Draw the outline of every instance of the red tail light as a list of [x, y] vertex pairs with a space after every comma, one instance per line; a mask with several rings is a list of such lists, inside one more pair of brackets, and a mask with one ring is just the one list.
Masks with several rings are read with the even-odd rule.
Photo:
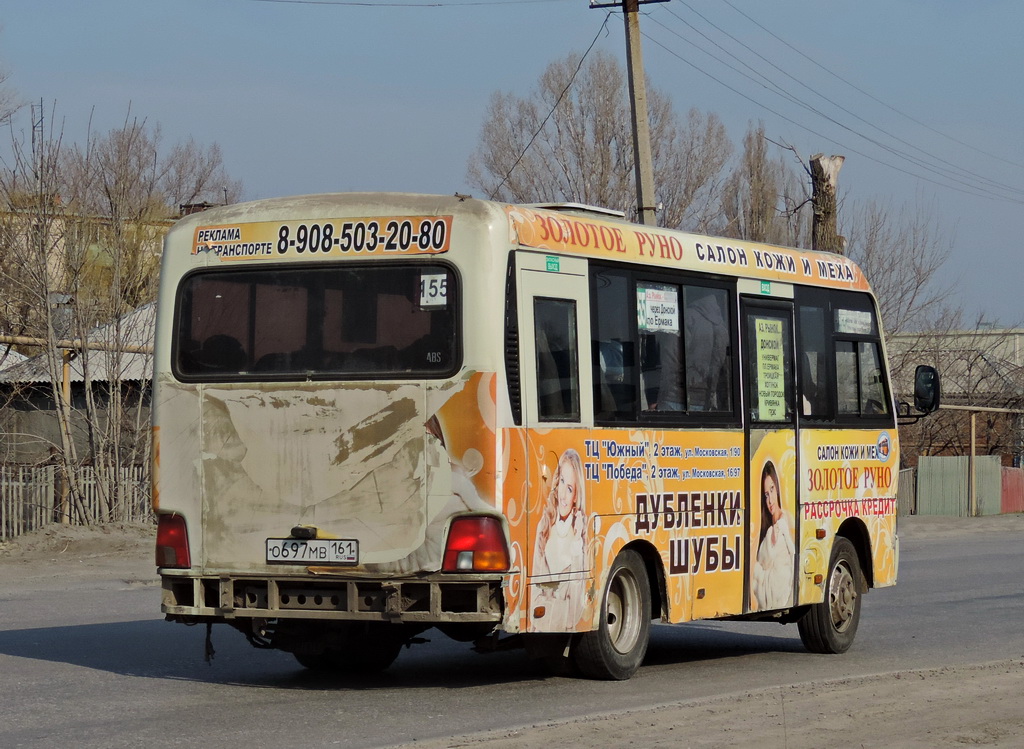
[[463, 516], [453, 520], [450, 527], [444, 555], [442, 570], [448, 572], [506, 572], [510, 565], [508, 551], [502, 525], [498, 518], [487, 516]]
[[171, 568], [191, 568], [187, 529], [184, 517], [176, 514], [159, 515], [156, 546], [156, 567]]

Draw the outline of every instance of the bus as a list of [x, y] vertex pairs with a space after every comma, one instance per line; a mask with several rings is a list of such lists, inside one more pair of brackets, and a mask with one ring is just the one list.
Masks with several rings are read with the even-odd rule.
[[[153, 382], [153, 505], [158, 518], [156, 557], [166, 618], [186, 624], [223, 623], [240, 631], [254, 646], [289, 651], [304, 668], [357, 672], [384, 669], [428, 628], [484, 650], [517, 647], [596, 679], [628, 679], [644, 661], [652, 623], [734, 618], [796, 624], [803, 642], [814, 653], [842, 653], [854, 642], [864, 593], [897, 582], [898, 417], [910, 407], [894, 401], [877, 306], [862, 271], [847, 257], [636, 225], [609, 210], [578, 205], [511, 205], [459, 196], [353, 193], [271, 199], [215, 208], [181, 219], [166, 235], [160, 281]], [[923, 367], [915, 406], [924, 413], [937, 407], [937, 376]]]

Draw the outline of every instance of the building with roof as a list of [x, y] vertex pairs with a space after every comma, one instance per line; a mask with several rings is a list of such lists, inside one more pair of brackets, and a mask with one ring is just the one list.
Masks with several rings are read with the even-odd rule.
[[[66, 365], [54, 372], [49, 356], [44, 352], [0, 370], [0, 463], [40, 465], [50, 461], [61, 446], [58, 400], [62, 391], [67, 393], [71, 407], [71, 431], [79, 461], [89, 462], [98, 436], [121, 445], [131, 461], [144, 461], [147, 448], [152, 357], [151, 351], [155, 324], [155, 303], [149, 303], [114, 321], [93, 329], [84, 341], [66, 342], [79, 344], [75, 349], [67, 348]], [[63, 363], [58, 352], [56, 363]]]
[[912, 377], [915, 363], [932, 364], [940, 373], [943, 408], [937, 413], [901, 430], [903, 452], [913, 465], [917, 455], [969, 455], [973, 449], [976, 455], [998, 455], [1003, 465], [1023, 465], [1024, 455], [1024, 329], [1001, 329], [986, 327], [977, 330], [895, 334], [887, 340], [889, 356], [896, 374], [897, 399], [908, 399], [913, 389]]

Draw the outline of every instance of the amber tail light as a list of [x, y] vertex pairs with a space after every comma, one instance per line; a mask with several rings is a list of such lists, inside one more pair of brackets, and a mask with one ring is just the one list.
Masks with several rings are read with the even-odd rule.
[[176, 514], [165, 514], [159, 516], [156, 546], [156, 566], [163, 568], [191, 568], [187, 529], [184, 517]]
[[449, 531], [443, 559], [442, 569], [446, 572], [506, 572], [510, 566], [509, 554], [501, 521], [497, 518], [489, 516], [461, 516], [452, 521]]

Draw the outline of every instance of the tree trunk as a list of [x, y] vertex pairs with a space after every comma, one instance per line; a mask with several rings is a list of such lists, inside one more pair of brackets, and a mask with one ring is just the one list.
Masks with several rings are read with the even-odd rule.
[[836, 186], [839, 171], [846, 157], [835, 155], [827, 157], [822, 154], [815, 154], [810, 161], [812, 184], [813, 215], [812, 236], [812, 249], [831, 252], [844, 255], [845, 239], [837, 234], [837, 191]]

